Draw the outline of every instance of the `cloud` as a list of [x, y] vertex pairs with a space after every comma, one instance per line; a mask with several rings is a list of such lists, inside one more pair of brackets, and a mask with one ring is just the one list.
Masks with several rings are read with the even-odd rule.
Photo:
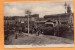
[[[57, 14], [64, 13], [65, 12], [64, 3], [66, 2], [6, 2], [8, 3], [4, 3], [4, 15], [7, 16], [24, 16], [25, 14], [25, 10], [28, 10], [26, 9], [31, 10], [32, 14], [36, 14], [34, 13], [40, 14], [40, 17], [43, 17], [44, 15]], [[73, 2], [69, 2], [71, 6], [73, 12]]]
[[35, 15], [35, 13], [40, 14], [40, 17], [44, 17], [42, 16], [47, 15], [56, 14], [65, 13], [65, 11], [66, 11], [64, 7], [60, 5], [56, 6], [50, 7], [37, 7], [33, 9], [32, 10]]
[[24, 15], [24, 11], [22, 10], [17, 9], [16, 7], [10, 8], [11, 7], [6, 7], [4, 11], [4, 15], [9, 16], [23, 16]]

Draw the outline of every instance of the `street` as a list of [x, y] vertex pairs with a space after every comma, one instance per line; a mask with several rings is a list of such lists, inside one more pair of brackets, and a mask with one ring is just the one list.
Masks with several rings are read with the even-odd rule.
[[58, 37], [49, 35], [45, 35], [39, 34], [41, 35], [37, 36], [34, 34], [30, 35], [32, 34], [22, 33], [23, 34], [19, 34], [18, 33], [17, 38], [14, 38], [17, 36], [14, 34], [10, 36], [9, 35], [9, 40], [6, 41], [5, 45], [39, 45], [52, 44], [73, 44], [74, 43], [73, 40], [71, 40], [66, 38]]

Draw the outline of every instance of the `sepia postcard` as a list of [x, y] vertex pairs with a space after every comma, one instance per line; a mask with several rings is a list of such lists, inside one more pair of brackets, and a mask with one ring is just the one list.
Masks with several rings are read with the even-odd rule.
[[74, 47], [74, 13], [73, 0], [66, 0], [62, 2], [33, 2], [35, 1], [31, 2], [4, 2], [4, 48], [37, 48], [41, 47], [39, 48], [44, 47], [42, 48], [46, 47], [50, 47], [48, 48], [53, 47]]

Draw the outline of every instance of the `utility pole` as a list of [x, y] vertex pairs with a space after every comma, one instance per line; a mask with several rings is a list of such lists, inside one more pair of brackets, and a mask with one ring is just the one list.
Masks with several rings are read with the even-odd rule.
[[29, 33], [29, 18], [31, 14], [30, 10], [27, 10], [26, 13], [28, 17], [28, 35]]
[[28, 35], [29, 33], [29, 14], [28, 16]]

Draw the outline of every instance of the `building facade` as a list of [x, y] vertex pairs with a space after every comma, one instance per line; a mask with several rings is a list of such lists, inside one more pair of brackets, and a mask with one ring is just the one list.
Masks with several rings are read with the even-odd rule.
[[45, 15], [44, 18], [46, 20], [50, 20], [54, 22], [55, 21], [59, 24], [68, 24], [69, 26], [69, 24], [73, 25], [73, 14], [71, 10], [71, 7], [68, 5], [67, 4], [66, 13], [58, 14], [49, 15]]

